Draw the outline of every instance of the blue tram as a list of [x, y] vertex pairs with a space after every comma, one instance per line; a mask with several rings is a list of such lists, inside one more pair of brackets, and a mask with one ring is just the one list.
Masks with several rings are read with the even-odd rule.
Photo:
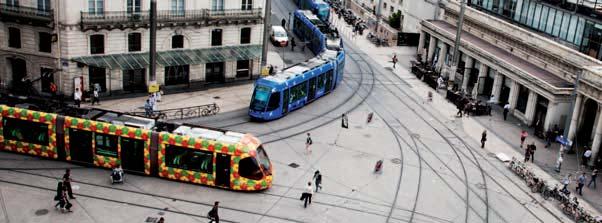
[[252, 118], [264, 120], [273, 120], [283, 116], [292, 111], [302, 107], [307, 104], [327, 94], [337, 87], [342, 80], [345, 60], [344, 50], [336, 51], [327, 49], [317, 56], [306, 61], [287, 68], [275, 75], [257, 80], [249, 109], [249, 114]]
[[300, 9], [306, 10], [310, 10], [317, 15], [317, 17], [321, 20], [325, 22], [329, 22], [330, 10], [330, 6], [325, 1], [321, 0], [294, 0], [297, 5]]
[[316, 55], [326, 48], [333, 50], [341, 50], [338, 48], [342, 48], [342, 42], [336, 29], [331, 28], [328, 24], [319, 20], [317, 16], [306, 10], [298, 10], [294, 12], [293, 28], [292, 26], [293, 32], [301, 39], [299, 40], [307, 43], [306, 47], [307, 47]]

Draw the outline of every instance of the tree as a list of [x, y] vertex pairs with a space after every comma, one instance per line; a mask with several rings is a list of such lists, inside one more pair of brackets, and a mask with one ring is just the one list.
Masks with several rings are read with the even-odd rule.
[[401, 28], [401, 13], [402, 12], [398, 11], [389, 16], [387, 23], [388, 21], [388, 23], [392, 28], [399, 29]]

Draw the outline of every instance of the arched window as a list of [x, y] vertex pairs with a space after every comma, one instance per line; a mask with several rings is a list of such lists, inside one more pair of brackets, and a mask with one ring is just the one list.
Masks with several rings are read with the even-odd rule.
[[173, 49], [180, 48], [184, 48], [184, 36], [182, 35], [174, 35], [172, 38], [172, 47]]

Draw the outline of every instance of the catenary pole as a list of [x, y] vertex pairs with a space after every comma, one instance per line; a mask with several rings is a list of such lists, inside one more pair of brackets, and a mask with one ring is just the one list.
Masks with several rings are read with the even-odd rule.
[[[462, 0], [460, 4], [460, 12], [458, 18], [456, 34], [456, 38], [454, 44], [453, 56], [451, 64], [451, 68], [448, 71], [448, 83], [452, 84], [454, 82], [455, 76], [450, 74], [455, 74], [458, 65], [459, 59], [459, 52], [458, 54], [461, 39], [462, 29], [464, 20], [464, 16], [466, 4], [466, 0]], [[452, 86], [448, 86], [448, 88], [450, 87]]]
[[[263, 37], [262, 52], [261, 66], [262, 68], [266, 66], [267, 64], [268, 41], [269, 35], [269, 30], [271, 22], [271, 0], [266, 0], [266, 3], [264, 17]], [[290, 20], [289, 23], [291, 22]]]
[[150, 15], [150, 34], [149, 43], [150, 49], [149, 53], [150, 65], [149, 76], [150, 82], [152, 82], [156, 81], [156, 31], [157, 27], [156, 20], [156, 14], [157, 10], [156, 8], [157, 0], [151, 0], [151, 3], [150, 8], [151, 6]]

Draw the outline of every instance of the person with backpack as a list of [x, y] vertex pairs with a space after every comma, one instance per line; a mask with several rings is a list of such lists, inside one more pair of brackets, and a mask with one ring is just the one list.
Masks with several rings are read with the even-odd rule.
[[219, 217], [218, 213], [219, 203], [220, 202], [216, 201], [215, 200], [213, 208], [208, 212], [208, 217], [211, 221], [212, 222], [219, 223]]
[[307, 133], [306, 144], [306, 150], [308, 154], [312, 154], [310, 153], [312, 152], [310, 147], [313, 143], [312, 139], [311, 138], [310, 133]]
[[398, 61], [398, 59], [396, 55], [394, 53], [393, 59], [392, 57], [393, 68], [396, 68], [396, 64]]
[[314, 174], [313, 178], [315, 181], [315, 192], [318, 192], [319, 189], [322, 189], [321, 183], [322, 179], [322, 176], [319, 170], [316, 170]]

